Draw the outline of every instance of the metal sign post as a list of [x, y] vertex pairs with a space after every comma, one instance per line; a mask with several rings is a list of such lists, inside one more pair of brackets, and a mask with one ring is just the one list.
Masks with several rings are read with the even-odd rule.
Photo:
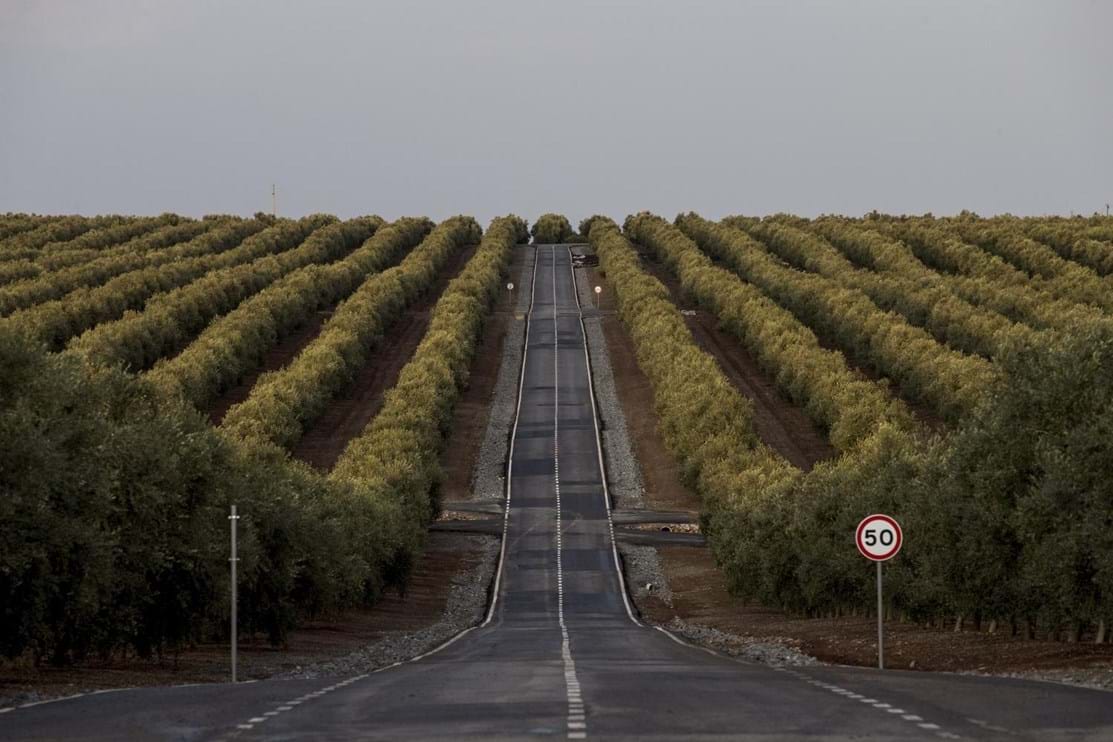
[[862, 555], [876, 563], [878, 654], [878, 668], [884, 670], [884, 645], [883, 626], [884, 612], [882, 563], [894, 557], [900, 551], [903, 541], [903, 534], [899, 523], [891, 516], [880, 514], [866, 516], [858, 525], [855, 536], [857, 548]]
[[877, 560], [876, 565], [877, 614], [877, 642], [878, 664], [879, 669], [884, 669], [884, 649], [883, 618], [884, 614], [883, 607], [883, 587], [882, 562]]
[[602, 291], [602, 287], [598, 285], [594, 287], [595, 301], [595, 308], [598, 309], [599, 307], [599, 301], [600, 295]]
[[239, 518], [236, 505], [231, 505], [231, 513], [229, 517], [231, 534], [231, 555], [230, 559], [231, 573], [231, 683], [237, 683], [237, 627], [238, 623], [237, 618], [237, 522]]

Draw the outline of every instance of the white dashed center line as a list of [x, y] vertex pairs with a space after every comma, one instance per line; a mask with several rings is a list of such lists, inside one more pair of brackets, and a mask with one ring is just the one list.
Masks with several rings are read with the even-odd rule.
[[562, 554], [562, 519], [560, 481], [559, 436], [559, 337], [557, 283], [556, 276], [556, 259], [557, 247], [551, 247], [553, 275], [553, 322], [554, 410], [553, 445], [554, 467], [554, 483], [556, 506], [556, 551], [558, 619], [562, 640], [562, 653], [568, 710], [566, 722], [568, 739], [585, 739], [587, 735], [583, 701], [570, 646], [570, 639], [564, 616], [564, 596]]
[[905, 709], [895, 707], [891, 704], [855, 693], [839, 686], [814, 679], [802, 672], [778, 666], [775, 670], [791, 675], [813, 686], [836, 694], [848, 699], [853, 700], [891, 714], [899, 715], [902, 720], [907, 721], [921, 729], [934, 732], [938, 737], [948, 739], [960, 739], [959, 735], [943, 730], [938, 724], [925, 722], [922, 716], [906, 713]]

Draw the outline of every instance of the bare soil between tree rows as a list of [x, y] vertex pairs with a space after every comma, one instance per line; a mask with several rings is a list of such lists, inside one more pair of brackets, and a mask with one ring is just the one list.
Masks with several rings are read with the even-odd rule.
[[332, 399], [324, 413], [308, 428], [292, 450], [292, 455], [322, 471], [330, 471], [350, 440], [357, 437], [382, 407], [385, 393], [394, 386], [402, 369], [408, 362], [423, 338], [431, 320], [432, 308], [449, 282], [459, 274], [478, 246], [472, 245], [455, 253], [441, 270], [433, 283], [423, 295], [386, 329], [385, 335], [376, 342], [367, 361], [342, 393]]

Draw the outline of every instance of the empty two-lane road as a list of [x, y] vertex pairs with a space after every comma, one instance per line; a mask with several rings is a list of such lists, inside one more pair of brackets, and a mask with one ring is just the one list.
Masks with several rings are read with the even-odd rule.
[[426, 656], [379, 672], [338, 681], [273, 680], [248, 684], [127, 690], [66, 700], [0, 713], [0, 739], [425, 739], [558, 737], [576, 739], [802, 739], [1113, 739], [1113, 694], [1049, 684], [1002, 679], [833, 667], [778, 669], [742, 662], [683, 644], [661, 630], [640, 624], [630, 610], [615, 554], [582, 321], [568, 249], [558, 245], [532, 249], [536, 258], [518, 415], [513, 433], [503, 554], [487, 622]]

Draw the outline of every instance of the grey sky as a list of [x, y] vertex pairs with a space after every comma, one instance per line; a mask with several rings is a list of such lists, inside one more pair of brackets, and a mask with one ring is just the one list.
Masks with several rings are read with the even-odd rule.
[[923, 212], [1091, 213], [1113, 198], [1113, 2], [1092, 2], [686, 2], [282, 2], [89, 0], [0, 0], [0, 211], [158, 213], [250, 212], [270, 209], [270, 182], [278, 182], [280, 214], [327, 211], [342, 216], [471, 213], [483, 220], [511, 210], [529, 218], [553, 209], [573, 218], [650, 209], [667, 216], [692, 208], [714, 218], [728, 213]]

